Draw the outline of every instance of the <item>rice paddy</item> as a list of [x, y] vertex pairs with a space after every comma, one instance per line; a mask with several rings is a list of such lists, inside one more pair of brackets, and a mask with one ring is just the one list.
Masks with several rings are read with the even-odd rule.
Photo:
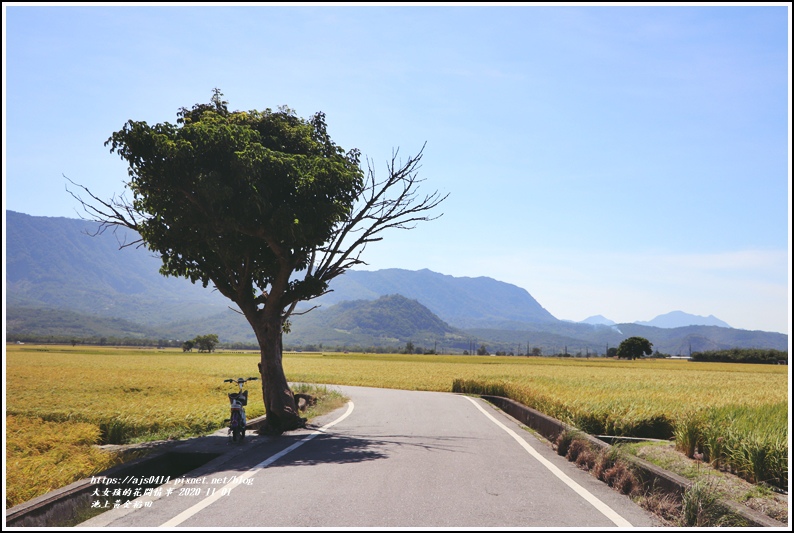
[[[600, 359], [317, 353], [284, 354], [284, 366], [288, 379], [293, 382], [498, 394], [512, 398], [591, 433], [674, 438], [682, 450], [703, 453], [707, 458], [758, 482], [788, 483], [788, 374], [786, 366], [655, 360], [624, 361]], [[257, 375], [258, 353], [194, 354], [177, 350], [27, 345], [6, 346], [6, 423], [7, 507], [107, 468], [118, 459], [90, 445], [101, 443], [121, 443], [205, 434], [221, 427], [228, 413], [225, 378]], [[260, 393], [254, 387], [247, 411], [249, 419], [264, 414]], [[34, 487], [37, 470], [59, 471], [59, 478]]]

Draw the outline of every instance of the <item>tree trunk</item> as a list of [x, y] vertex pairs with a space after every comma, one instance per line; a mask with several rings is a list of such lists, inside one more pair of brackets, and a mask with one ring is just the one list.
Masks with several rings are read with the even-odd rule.
[[280, 315], [275, 316], [252, 325], [259, 343], [261, 356], [259, 368], [262, 379], [263, 398], [266, 412], [266, 425], [258, 431], [262, 434], [279, 434], [305, 426], [306, 419], [299, 416], [297, 406], [283, 370], [282, 357], [282, 332]]

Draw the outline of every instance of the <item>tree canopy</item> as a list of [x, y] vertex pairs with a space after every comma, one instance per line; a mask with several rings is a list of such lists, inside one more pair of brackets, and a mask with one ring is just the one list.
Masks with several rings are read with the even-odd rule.
[[635, 359], [640, 358], [644, 355], [642, 354], [649, 355], [653, 354], [652, 343], [645, 338], [636, 336], [625, 339], [619, 346], [617, 352], [618, 358]]
[[[127, 163], [133, 201], [124, 214], [129, 216], [147, 248], [161, 254], [163, 275], [182, 276], [207, 286], [211, 281], [223, 295], [238, 297], [238, 279], [250, 280], [260, 294], [268, 290], [282, 271], [302, 271], [308, 267], [313, 251], [331, 238], [334, 228], [348, 216], [364, 182], [357, 149], [346, 153], [328, 137], [324, 114], [320, 113], [305, 121], [285, 106], [273, 111], [230, 112], [216, 91], [212, 105], [202, 104], [179, 111], [177, 125], [166, 123], [151, 126], [144, 122], [129, 121], [105, 143]], [[310, 276], [284, 287], [285, 302], [312, 297], [326, 290], [323, 281]]]
[[215, 348], [219, 342], [219, 339], [217, 334], [198, 335], [193, 341], [193, 346], [197, 347], [199, 352], [213, 352]]

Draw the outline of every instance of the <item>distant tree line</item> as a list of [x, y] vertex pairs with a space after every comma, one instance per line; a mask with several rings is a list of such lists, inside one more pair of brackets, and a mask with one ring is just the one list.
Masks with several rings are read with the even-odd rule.
[[[356, 344], [336, 345], [317, 343], [285, 345], [284, 352], [302, 351], [307, 352], [344, 352], [367, 353], [455, 354], [502, 355], [515, 356], [578, 357], [602, 357], [603, 355], [590, 351], [578, 349], [575, 353], [565, 350], [536, 347], [523, 347], [519, 350], [506, 349], [500, 344], [492, 348], [482, 344], [470, 351], [454, 345], [437, 346], [435, 342], [427, 347], [409, 341], [405, 344], [373, 345]], [[259, 350], [257, 342], [220, 342], [215, 334], [208, 345], [206, 335], [187, 340], [169, 339], [157, 339], [136, 337], [102, 336], [81, 337], [64, 335], [7, 334], [7, 343], [21, 342], [35, 344], [62, 344], [99, 346], [128, 347], [180, 348], [185, 352], [212, 352], [218, 350], [238, 351]], [[200, 344], [197, 339], [204, 337], [204, 344]]]
[[[212, 352], [219, 345], [218, 336], [214, 334], [200, 335], [192, 340], [184, 341], [173, 339], [156, 339], [133, 337], [96, 336], [88, 337], [81, 337], [62, 335], [8, 334], [6, 341], [12, 343], [51, 344], [62, 344], [98, 346], [131, 347], [181, 348], [185, 351], [191, 351], [195, 348], [200, 352]], [[244, 349], [250, 346], [237, 346], [241, 343], [234, 343], [231, 347], [235, 349]], [[258, 349], [257, 344], [249, 347]]]
[[691, 356], [691, 361], [714, 362], [744, 363], [763, 364], [788, 364], [788, 353], [783, 351], [771, 349], [743, 349], [735, 348], [733, 349], [693, 352]]
[[[181, 348], [185, 351], [213, 352], [217, 349], [238, 351], [243, 350], [259, 350], [259, 346], [254, 342], [220, 342], [216, 334], [200, 335], [189, 341], [170, 339], [154, 339], [134, 337], [97, 336], [82, 338], [66, 335], [40, 335], [24, 334], [7, 334], [7, 342], [12, 343], [91, 345], [95, 346], [177, 348]], [[402, 347], [396, 345], [382, 346], [307, 344], [303, 345], [285, 345], [284, 351], [377, 353], [454, 354], [469, 354], [488, 355], [492, 352], [483, 344], [471, 351], [452, 347], [436, 350], [435, 348], [425, 349], [409, 341]], [[736, 348], [723, 350], [692, 352], [691, 361], [766, 364], [788, 364], [788, 352], [771, 349], [745, 349]], [[547, 351], [543, 353], [540, 347], [533, 347], [525, 354], [518, 351], [496, 349], [494, 355], [520, 356], [573, 357], [603, 357], [603, 354], [581, 350], [571, 353], [567, 348]], [[645, 358], [665, 358], [670, 356], [657, 351], [650, 355], [644, 353], [636, 355]], [[606, 357], [618, 357], [618, 349], [613, 347], [607, 350]]]
[[182, 341], [171, 339], [157, 339], [134, 337], [128, 337], [106, 336], [78, 337], [70, 335], [46, 335], [26, 334], [8, 334], [6, 341], [13, 343], [20, 342], [38, 344], [68, 344], [75, 345], [79, 344], [101, 346], [118, 346], [141, 347], [175, 348], [181, 346]]

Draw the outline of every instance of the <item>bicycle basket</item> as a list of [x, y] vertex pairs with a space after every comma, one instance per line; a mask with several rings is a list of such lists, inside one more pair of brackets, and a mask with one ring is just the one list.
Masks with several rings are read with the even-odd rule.
[[243, 406], [247, 406], [247, 390], [242, 393], [228, 393], [229, 399], [232, 404], [236, 402]]

